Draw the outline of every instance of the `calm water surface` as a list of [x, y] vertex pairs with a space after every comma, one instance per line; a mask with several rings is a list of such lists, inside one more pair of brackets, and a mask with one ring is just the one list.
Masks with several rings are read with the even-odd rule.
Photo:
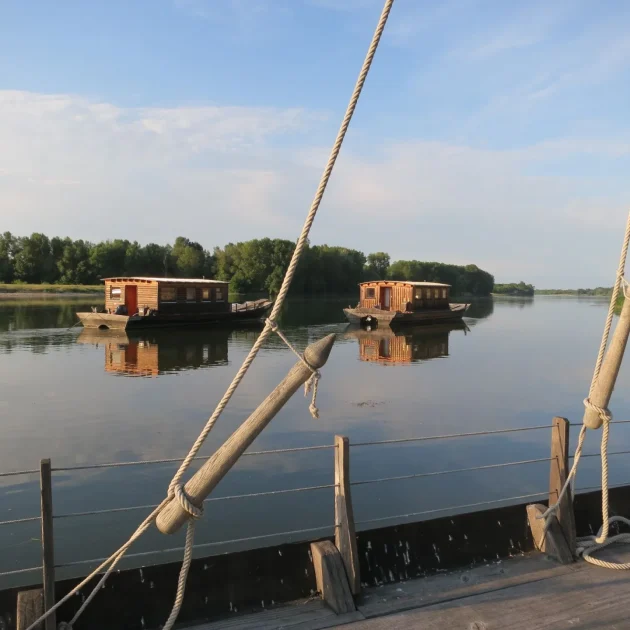
[[[526, 301], [504, 299], [475, 303], [462, 327], [412, 329], [403, 335], [356, 333], [344, 324], [341, 310], [348, 300], [290, 302], [282, 316], [282, 328], [299, 349], [333, 331], [339, 336], [320, 382], [318, 400], [320, 419], [311, 418], [307, 400], [297, 393], [250, 448], [254, 451], [331, 444], [335, 434], [346, 435], [354, 443], [548, 424], [555, 414], [579, 423], [606, 314], [605, 300], [539, 297]], [[51, 458], [54, 469], [102, 463], [183, 457], [254, 342], [259, 330], [172, 331], [130, 335], [101, 335], [74, 327], [74, 312], [93, 305], [77, 300], [0, 301], [0, 472], [38, 468], [40, 458]], [[389, 517], [378, 525], [445, 515], [476, 508], [458, 507], [545, 491], [549, 464], [540, 463], [355, 486], [352, 493], [358, 522]], [[210, 502], [195, 535], [199, 556], [300, 539], [292, 530], [333, 526], [332, 489]], [[548, 429], [507, 434], [351, 448], [351, 478], [357, 481], [548, 457]], [[177, 466], [173, 462], [143, 466], [58, 471], [53, 478], [55, 515], [159, 503]], [[333, 450], [322, 450], [244, 457], [216, 489], [215, 497], [329, 484], [333, 483]], [[149, 509], [63, 518], [55, 520], [56, 562], [61, 565], [105, 556], [122, 543]], [[262, 351], [203, 448], [203, 455], [212, 453], [294, 365], [295, 358], [276, 337]], [[40, 564], [39, 523], [0, 526], [0, 573]], [[39, 515], [38, 475], [0, 477], [0, 521]], [[625, 362], [611, 405], [617, 419], [630, 419], [630, 369]], [[131, 550], [137, 553], [183, 546], [183, 533], [166, 538], [153, 529]], [[580, 466], [578, 489], [598, 484], [598, 458], [586, 458]], [[612, 458], [611, 483], [630, 482], [627, 458]], [[131, 558], [127, 567], [179, 559], [181, 552]], [[630, 429], [624, 424], [614, 427], [612, 451], [628, 449]], [[33, 581], [34, 573], [0, 578], [0, 588]], [[59, 577], [87, 572], [89, 564], [59, 569]], [[587, 452], [597, 452], [600, 433], [589, 435]], [[247, 542], [241, 538], [279, 534]]]

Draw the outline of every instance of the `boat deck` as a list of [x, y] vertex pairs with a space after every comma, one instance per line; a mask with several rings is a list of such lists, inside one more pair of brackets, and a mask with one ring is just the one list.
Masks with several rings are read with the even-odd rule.
[[[359, 601], [357, 613], [337, 616], [319, 600], [305, 600], [254, 614], [240, 616], [195, 627], [195, 630], [290, 628], [294, 630], [308, 630], [343, 626], [353, 630], [393, 630], [413, 628], [425, 630], [459, 629], [463, 630], [526, 629], [630, 629], [630, 615], [627, 604], [630, 593], [630, 571], [618, 571], [600, 568], [581, 561], [571, 565], [561, 565], [539, 553], [535, 553], [480, 567], [366, 589]], [[600, 557], [616, 561], [630, 561], [630, 549], [614, 546], [601, 552]]]

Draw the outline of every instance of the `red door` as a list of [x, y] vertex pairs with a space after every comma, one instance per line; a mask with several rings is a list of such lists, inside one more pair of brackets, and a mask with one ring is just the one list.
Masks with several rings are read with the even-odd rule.
[[127, 314], [130, 316], [135, 314], [138, 312], [137, 289], [137, 285], [127, 285], [125, 288], [125, 303], [127, 310]]
[[391, 308], [391, 287], [381, 287], [380, 294], [380, 305], [381, 309], [389, 311]]

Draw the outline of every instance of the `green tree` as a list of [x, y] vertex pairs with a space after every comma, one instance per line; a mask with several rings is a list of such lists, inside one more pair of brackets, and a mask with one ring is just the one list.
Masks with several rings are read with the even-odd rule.
[[11, 232], [7, 231], [0, 236], [0, 282], [9, 283], [13, 281], [14, 277], [14, 259], [17, 251], [18, 239], [13, 236]]
[[97, 279], [90, 260], [91, 246], [88, 242], [81, 240], [73, 241], [70, 237], [62, 240], [62, 248], [60, 256], [57, 262], [57, 267], [59, 275], [58, 282], [65, 284], [90, 284], [96, 282]]
[[14, 271], [15, 279], [28, 283], [49, 282], [54, 281], [56, 274], [50, 239], [42, 233], [34, 233], [29, 237], [20, 238], [17, 252], [14, 259]]
[[377, 279], [382, 280], [386, 278], [390, 267], [390, 255], [384, 252], [375, 252], [377, 253], [372, 253], [367, 256], [367, 265], [366, 270], [371, 279]]
[[93, 247], [90, 253], [90, 262], [97, 278], [103, 278], [121, 276], [125, 274], [126, 262], [126, 253], [130, 243], [126, 240], [116, 239], [112, 241], [106, 241], [99, 243]]
[[175, 274], [179, 277], [199, 277], [203, 275], [205, 260], [205, 255], [203, 247], [198, 243], [181, 236], [176, 239], [172, 249], [172, 258], [174, 265]]

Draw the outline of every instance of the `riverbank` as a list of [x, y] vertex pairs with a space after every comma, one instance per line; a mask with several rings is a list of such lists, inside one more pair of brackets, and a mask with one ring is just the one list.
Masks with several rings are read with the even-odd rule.
[[0, 298], [9, 297], [44, 297], [48, 295], [63, 296], [73, 297], [94, 294], [102, 294], [103, 290], [102, 285], [39, 284], [22, 284], [0, 283]]

